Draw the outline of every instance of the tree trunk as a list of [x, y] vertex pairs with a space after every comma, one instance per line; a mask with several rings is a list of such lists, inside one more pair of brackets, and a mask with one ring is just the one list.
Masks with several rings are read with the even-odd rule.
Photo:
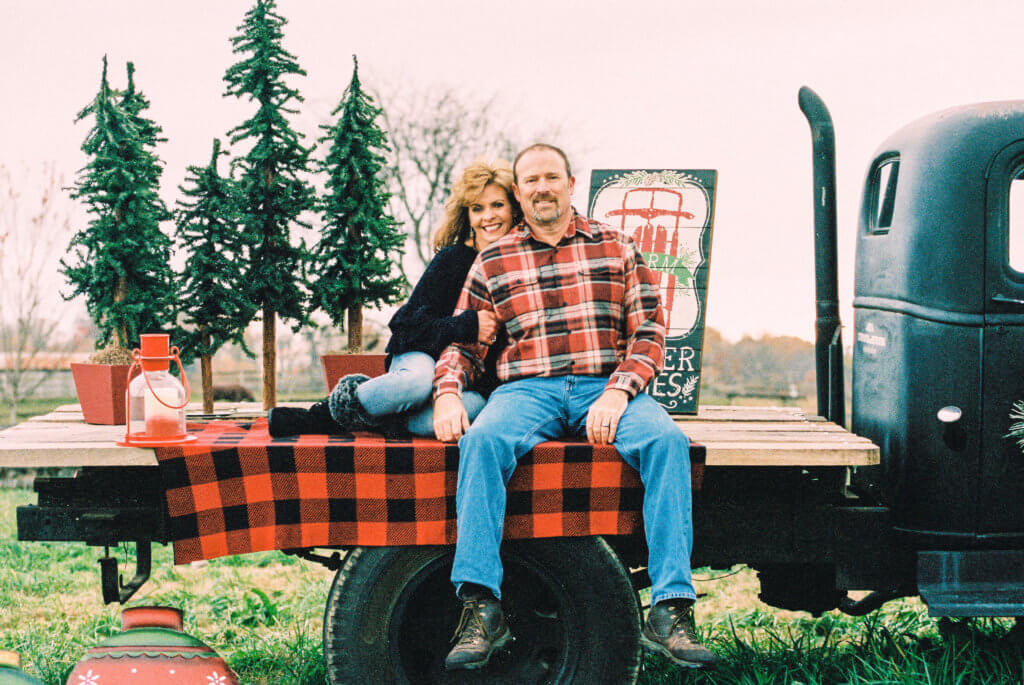
[[268, 410], [276, 406], [276, 313], [271, 309], [270, 305], [265, 303], [263, 310], [263, 409]]
[[[348, 351], [351, 354], [357, 354], [362, 352], [362, 321], [361, 298], [357, 298], [356, 303], [348, 308], [347, 312], [348, 334], [349, 338]], [[355, 244], [361, 244], [361, 232], [358, 223], [353, 223], [348, 226], [348, 234], [350, 243]]]
[[[213, 383], [212, 370], [212, 355], [208, 354], [203, 354], [200, 359], [201, 363], [201, 371], [203, 395], [203, 414], [212, 414], [214, 410]], [[201, 332], [203, 349], [209, 350], [210, 340], [210, 335], [208, 331], [208, 326], [205, 324], [200, 327]]]
[[348, 336], [349, 340], [348, 345], [348, 352], [354, 354], [362, 352], [362, 314], [361, 307], [354, 306], [347, 309]]
[[[118, 328], [117, 334], [119, 338], [116, 346], [123, 349], [129, 349], [128, 333], [126, 325], [122, 323]], [[120, 278], [117, 287], [115, 294], [115, 302], [120, 302], [125, 299], [127, 290], [127, 284], [125, 278]]]
[[212, 375], [212, 356], [207, 354], [200, 357], [203, 392], [203, 414], [212, 414], [214, 410], [213, 378]]

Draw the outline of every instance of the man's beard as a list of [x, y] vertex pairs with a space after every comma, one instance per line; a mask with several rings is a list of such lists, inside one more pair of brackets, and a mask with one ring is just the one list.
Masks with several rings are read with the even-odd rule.
[[563, 212], [560, 206], [558, 205], [556, 200], [551, 200], [553, 207], [553, 215], [547, 218], [541, 216], [539, 211], [536, 206], [532, 207], [533, 220], [538, 224], [547, 225], [555, 223], [561, 216]]

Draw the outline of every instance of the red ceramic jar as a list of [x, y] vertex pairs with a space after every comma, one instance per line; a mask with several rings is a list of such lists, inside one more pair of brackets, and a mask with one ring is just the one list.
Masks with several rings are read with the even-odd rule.
[[122, 616], [122, 633], [108, 638], [89, 650], [76, 666], [69, 677], [66, 685], [161, 685], [167, 683], [194, 683], [204, 685], [237, 685], [237, 678], [215, 651], [197, 639], [184, 633], [182, 611], [167, 607], [133, 607], [124, 610]]

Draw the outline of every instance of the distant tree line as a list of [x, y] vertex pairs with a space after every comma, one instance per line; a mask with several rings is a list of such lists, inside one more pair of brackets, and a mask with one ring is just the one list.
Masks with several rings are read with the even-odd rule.
[[733, 392], [740, 394], [762, 392], [787, 394], [794, 390], [801, 396], [814, 397], [816, 392], [814, 347], [812, 343], [796, 337], [765, 335], [755, 338], [746, 336], [735, 342], [728, 341], [714, 328], [706, 328], [702, 364], [702, 398], [710, 394], [723, 395]]

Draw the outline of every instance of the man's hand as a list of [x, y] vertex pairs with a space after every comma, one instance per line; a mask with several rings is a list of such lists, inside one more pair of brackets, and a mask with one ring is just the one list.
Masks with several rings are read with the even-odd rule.
[[491, 344], [495, 341], [497, 329], [497, 321], [493, 312], [484, 310], [477, 310], [478, 320], [478, 334], [477, 341], [482, 344]]
[[606, 389], [591, 406], [587, 416], [586, 427], [588, 441], [597, 444], [611, 444], [615, 438], [618, 423], [630, 400], [628, 393], [618, 389]]
[[438, 396], [434, 401], [433, 424], [435, 435], [442, 442], [456, 442], [470, 425], [467, 413], [460, 397], [453, 393], [446, 393]]

